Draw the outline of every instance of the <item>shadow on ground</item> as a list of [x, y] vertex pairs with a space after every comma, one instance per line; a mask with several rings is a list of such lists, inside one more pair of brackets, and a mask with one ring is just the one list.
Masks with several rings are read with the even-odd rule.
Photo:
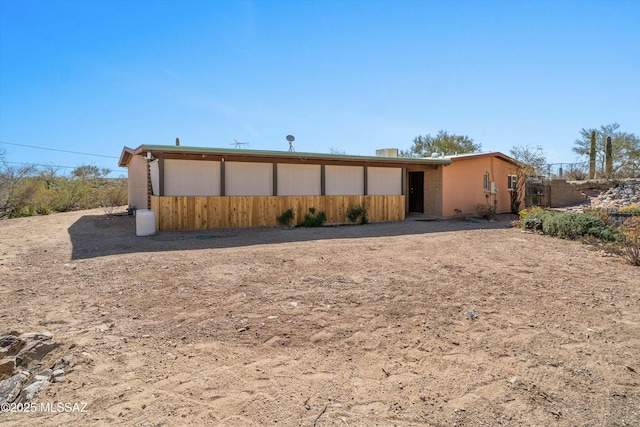
[[136, 233], [135, 216], [115, 216], [110, 219], [103, 215], [84, 215], [68, 228], [72, 245], [72, 260], [132, 253], [239, 247], [246, 246], [331, 239], [344, 239], [397, 236], [466, 230], [507, 228], [516, 217], [512, 215], [500, 215], [495, 222], [482, 221], [474, 222], [459, 219], [441, 220], [429, 220], [421, 218], [410, 218], [405, 221], [359, 225], [328, 226], [316, 228], [259, 227], [236, 229], [223, 229], [162, 231], [153, 236], [137, 237]]

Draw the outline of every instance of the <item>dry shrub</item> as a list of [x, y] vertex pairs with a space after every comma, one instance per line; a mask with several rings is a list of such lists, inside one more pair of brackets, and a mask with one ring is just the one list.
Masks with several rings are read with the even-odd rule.
[[620, 228], [623, 234], [623, 239], [621, 245], [623, 256], [627, 259], [629, 263], [636, 266], [640, 266], [640, 216], [635, 216], [628, 218]]

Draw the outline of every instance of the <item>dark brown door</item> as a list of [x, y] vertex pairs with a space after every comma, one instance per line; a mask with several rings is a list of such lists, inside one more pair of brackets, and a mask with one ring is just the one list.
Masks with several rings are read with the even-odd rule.
[[409, 208], [409, 212], [415, 212], [424, 213], [424, 172], [408, 172]]

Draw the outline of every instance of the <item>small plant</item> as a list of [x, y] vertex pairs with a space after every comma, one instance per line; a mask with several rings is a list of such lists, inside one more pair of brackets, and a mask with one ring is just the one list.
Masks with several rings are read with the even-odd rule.
[[36, 213], [39, 215], [48, 215], [52, 212], [51, 208], [47, 205], [43, 205], [45, 204], [41, 205], [36, 209]]
[[295, 216], [295, 214], [292, 208], [290, 208], [285, 211], [279, 216], [277, 218], [278, 222], [282, 225], [289, 226], [293, 220]]
[[496, 212], [496, 208], [487, 204], [479, 203], [474, 206], [479, 217], [485, 219], [490, 220], [494, 218], [495, 218]]
[[324, 211], [319, 211], [316, 215], [316, 209], [313, 207], [311, 207], [308, 214], [305, 214], [302, 224], [303, 227], [319, 227], [323, 225], [326, 220], [326, 215]]
[[640, 266], [640, 217], [634, 216], [635, 217], [628, 218], [620, 228], [622, 232], [622, 238], [621, 247], [623, 256], [628, 260], [631, 265]]
[[357, 204], [356, 206], [348, 208], [346, 212], [346, 216], [350, 221], [355, 223], [359, 219], [360, 224], [363, 225], [368, 223], [368, 220], [366, 210], [363, 206]]
[[544, 212], [543, 208], [539, 206], [533, 206], [526, 208], [519, 211], [519, 215], [520, 219], [524, 221], [525, 220], [530, 216], [538, 214]]
[[632, 204], [634, 205], [625, 206], [620, 208], [619, 211], [619, 212], [623, 213], [640, 214], [640, 206], [636, 205], [638, 204]]

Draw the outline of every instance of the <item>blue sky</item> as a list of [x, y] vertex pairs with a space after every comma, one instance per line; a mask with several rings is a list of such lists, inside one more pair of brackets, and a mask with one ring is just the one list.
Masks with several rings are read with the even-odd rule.
[[[571, 150], [581, 129], [619, 122], [622, 130], [640, 135], [640, 2], [619, 0], [597, 1], [510, 1], [360, 0], [326, 1], [84, 0], [58, 1], [0, 0], [0, 142], [8, 161], [73, 166], [90, 164], [115, 170], [123, 146], [136, 147], [141, 144], [174, 144], [177, 136], [183, 145], [232, 148], [233, 141], [248, 142], [251, 149], [288, 150], [286, 135], [293, 134], [295, 151], [328, 152], [333, 148], [350, 154], [373, 155], [376, 148], [409, 148], [414, 137], [442, 130], [471, 137], [487, 151], [508, 152], [515, 145], [542, 146], [550, 163], [582, 161]], [[16, 144], [111, 156], [99, 157], [25, 147]]]

